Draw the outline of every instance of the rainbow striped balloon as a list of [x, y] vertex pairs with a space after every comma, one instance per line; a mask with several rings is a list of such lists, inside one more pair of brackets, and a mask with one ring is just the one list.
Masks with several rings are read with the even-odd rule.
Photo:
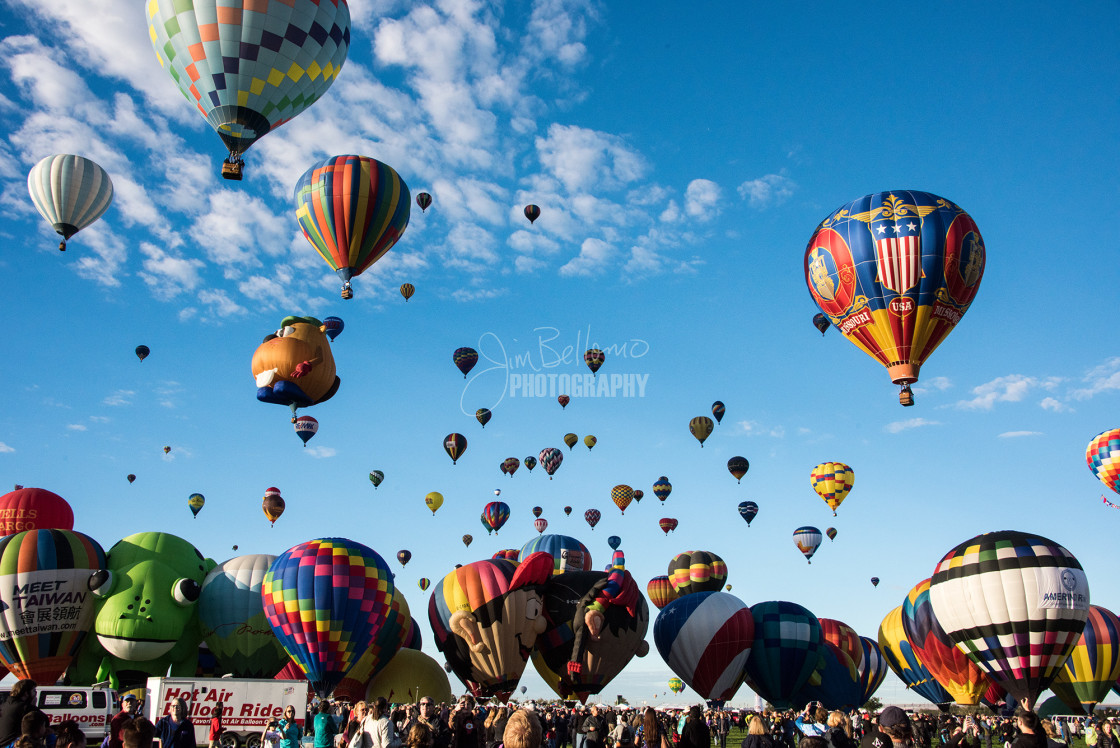
[[1096, 704], [1100, 703], [1120, 678], [1120, 620], [1114, 613], [1100, 606], [1091, 605], [1085, 627], [1081, 636], [1051, 688], [1058, 694], [1058, 682], [1068, 683], [1080, 704], [1090, 713]]

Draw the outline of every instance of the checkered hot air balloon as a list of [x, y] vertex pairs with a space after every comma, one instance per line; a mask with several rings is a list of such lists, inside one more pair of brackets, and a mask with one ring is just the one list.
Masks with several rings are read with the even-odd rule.
[[1120, 427], [1103, 432], [1095, 437], [1088, 445], [1086, 449], [1086, 461], [1090, 470], [1103, 484], [1116, 493], [1120, 493]]
[[823, 651], [825, 645], [819, 622], [814, 614], [798, 604], [786, 601], [770, 601], [754, 604], [750, 609], [754, 624], [754, 641], [751, 654], [746, 666], [746, 679], [752, 689], [779, 710], [794, 707], [794, 696], [816, 671], [824, 668]]
[[[150, 39], [160, 65], [170, 74], [186, 98], [195, 106], [228, 147], [227, 163], [240, 165], [240, 156], [261, 137], [301, 113], [323, 96], [337, 77], [347, 56], [350, 40], [350, 13], [346, 2], [319, 2], [315, 0], [289, 0], [279, 3], [231, 5], [221, 0], [149, 0], [145, 5]], [[227, 178], [240, 179], [240, 172], [222, 171]]]
[[320, 697], [325, 698], [358, 661], [386, 621], [395, 589], [389, 567], [379, 554], [362, 544], [343, 538], [323, 538], [300, 543], [281, 554], [266, 573], [261, 592], [265, 613], [271, 627], [289, 655], [297, 662]]
[[976, 705], [993, 683], [980, 668], [960, 649], [950, 640], [934, 614], [929, 595], [930, 579], [925, 579], [911, 589], [902, 605], [901, 623], [907, 639], [918, 659], [958, 705]]
[[756, 629], [751, 610], [738, 598], [725, 592], [709, 591], [685, 596], [667, 604], [658, 615], [654, 625], [654, 641], [660, 655], [673, 672], [705, 699], [731, 699], [742, 684], [756, 634]]
[[476, 364], [478, 360], [478, 353], [475, 349], [468, 347], [460, 347], [453, 352], [453, 361], [457, 368], [463, 373], [464, 379], [466, 379], [467, 375], [473, 368]]
[[814, 490], [828, 505], [833, 511], [833, 515], [836, 516], [836, 510], [851, 490], [854, 484], [854, 472], [850, 466], [839, 462], [827, 462], [816, 465], [811, 472], [811, 484]]
[[[903, 191], [873, 193], [840, 207], [821, 222], [807, 244], [804, 259], [805, 280], [815, 303], [847, 339], [885, 367], [892, 382], [906, 387], [918, 380], [921, 365], [963, 318], [979, 289], [987, 260], [984, 242], [974, 221], [964, 210], [945, 199], [927, 192]], [[900, 400], [904, 405], [913, 404], [912, 395]]]
[[620, 484], [613, 487], [611, 491], [611, 498], [613, 502], [620, 510], [624, 514], [625, 510], [633, 500], [634, 496], [634, 491], [631, 486], [624, 484]]
[[1015, 531], [1000, 531], [977, 536], [949, 551], [938, 564], [931, 579], [930, 598], [934, 613], [951, 640], [968, 655], [999, 685], [1026, 709], [1032, 709], [1040, 693], [1048, 687], [1081, 637], [1090, 608], [1088, 580], [1078, 560], [1063, 547], [1043, 536]]

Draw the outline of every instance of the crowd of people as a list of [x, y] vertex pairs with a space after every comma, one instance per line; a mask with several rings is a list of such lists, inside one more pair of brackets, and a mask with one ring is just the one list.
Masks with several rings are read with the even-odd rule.
[[[1034, 712], [1019, 710], [1015, 716], [910, 714], [892, 705], [875, 714], [864, 711], [829, 711], [812, 703], [800, 712], [784, 711], [706, 710], [697, 704], [686, 710], [635, 709], [594, 704], [573, 707], [560, 703], [481, 706], [468, 694], [451, 704], [437, 703], [425, 695], [415, 704], [390, 704], [384, 697], [350, 704], [318, 699], [310, 706], [301, 725], [292, 706], [286, 707], [281, 718], [270, 720], [260, 734], [261, 748], [300, 748], [307, 737], [315, 748], [672, 748], [725, 748], [733, 730], [746, 733], [738, 748], [932, 748], [935, 740], [939, 748], [1064, 748], [1081, 737], [1089, 748], [1120, 748], [1115, 725], [1107, 716], [1040, 719]], [[46, 714], [37, 707], [37, 684], [31, 680], [20, 680], [12, 687], [8, 700], [0, 706], [0, 748], [86, 748], [86, 737], [75, 721], [51, 725]], [[154, 723], [141, 713], [136, 695], [125, 694], [100, 748], [196, 748], [196, 734], [187, 701], [178, 697]], [[209, 748], [220, 748], [225, 707], [218, 702], [210, 713]]]

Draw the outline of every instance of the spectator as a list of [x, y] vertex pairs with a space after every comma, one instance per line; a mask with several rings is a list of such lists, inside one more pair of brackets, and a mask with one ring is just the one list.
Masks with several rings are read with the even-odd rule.
[[169, 713], [158, 720], [154, 727], [155, 735], [161, 742], [161, 748], [195, 748], [194, 726], [189, 717], [189, 709], [186, 700], [180, 697], [173, 700], [169, 706]]
[[120, 733], [121, 727], [126, 723], [132, 721], [137, 712], [138, 698], [132, 694], [126, 694], [121, 700], [121, 710], [112, 719], [110, 723], [109, 748], [122, 748]]
[[502, 740], [505, 748], [540, 748], [542, 739], [542, 729], [538, 717], [533, 713], [525, 709], [518, 709], [506, 719]]
[[690, 709], [688, 718], [682, 730], [679, 744], [680, 748], [711, 748], [711, 732], [704, 719], [702, 709], [697, 705], [693, 705]]
[[11, 689], [8, 700], [0, 706], [0, 746], [7, 746], [21, 736], [21, 723], [25, 714], [32, 711], [39, 711], [37, 705], [37, 685], [35, 681], [30, 679], [23, 679], [15, 683]]
[[122, 725], [121, 730], [121, 737], [123, 748], [152, 748], [155, 731], [155, 725], [149, 720], [142, 716], [137, 716]]

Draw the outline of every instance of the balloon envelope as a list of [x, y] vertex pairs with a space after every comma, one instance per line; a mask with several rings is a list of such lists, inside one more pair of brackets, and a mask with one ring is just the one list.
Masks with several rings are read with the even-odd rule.
[[475, 349], [468, 347], [460, 347], [453, 352], [453, 361], [456, 366], [463, 374], [465, 378], [477, 363], [478, 359], [478, 353]]
[[679, 598], [669, 603], [658, 615], [654, 627], [654, 639], [659, 653], [671, 670], [705, 699], [731, 699], [742, 683], [756, 634], [755, 623], [750, 609], [739, 599], [725, 592], [705, 591]]
[[278, 557], [265, 576], [261, 591], [264, 609], [270, 625], [287, 652], [302, 668], [319, 696], [325, 699], [337, 684], [357, 662], [385, 621], [395, 589], [389, 567], [379, 554], [362, 544], [344, 538], [323, 538], [298, 544]]
[[811, 472], [811, 484], [814, 490], [828, 505], [832, 509], [835, 517], [837, 508], [851, 490], [854, 484], [854, 471], [847, 464], [836, 462], [826, 462], [816, 465]]
[[758, 512], [758, 505], [752, 501], [743, 501], [738, 506], [739, 515], [747, 522], [748, 527]]
[[70, 664], [94, 622], [96, 598], [90, 592], [89, 582], [93, 573], [106, 568], [105, 552], [97, 542], [84, 534], [65, 529], [40, 529], [21, 532], [0, 539], [0, 661], [18, 679], [30, 678], [41, 684], [54, 684]]
[[678, 597], [676, 590], [672, 583], [672, 580], [666, 575], [660, 575], [652, 578], [647, 584], [647, 594], [650, 600], [659, 610], [663, 608]]
[[887, 614], [880, 626], [878, 633], [878, 643], [889, 667], [907, 687], [938, 706], [952, 701], [952, 697], [937, 681], [916, 655], [907, 637], [902, 625], [902, 606], [898, 606]]
[[144, 345], [140, 345], [135, 348], [135, 353], [140, 361], [143, 361], [150, 354], [150, 350], [148, 346]]
[[717, 400], [712, 405], [711, 409], [713, 416], [716, 420], [717, 424], [722, 422], [722, 418], [725, 414], [725, 406], [723, 402]]
[[382, 483], [385, 477], [383, 472], [379, 470], [375, 470], [370, 472], [369, 479], [371, 483], [375, 489]]
[[68, 502], [60, 496], [48, 490], [37, 488], [19, 488], [0, 496], [0, 536], [6, 536], [29, 530], [48, 529], [72, 530], [74, 522], [73, 511]]
[[784, 601], [769, 601], [755, 604], [750, 609], [754, 623], [754, 639], [751, 655], [746, 665], [747, 682], [754, 691], [779, 709], [788, 709], [795, 705], [794, 698], [803, 685], [808, 682], [815, 672], [822, 669], [825, 643], [818, 619], [809, 611], [796, 603]]
[[490, 530], [496, 532], [501, 529], [508, 519], [510, 514], [510, 507], [505, 502], [497, 501], [486, 503], [482, 514], [483, 524]]
[[422, 697], [431, 698], [435, 704], [453, 702], [451, 686], [444, 669], [436, 660], [423, 652], [412, 649], [401, 649], [371, 681], [365, 691], [364, 698], [371, 703], [379, 697], [384, 697], [391, 703], [418, 703]]
[[1120, 493], [1120, 427], [1103, 432], [1090, 441], [1086, 449], [1086, 461], [1090, 470], [1106, 487], [1115, 492]]
[[678, 596], [684, 596], [695, 593], [720, 590], [726, 582], [728, 570], [722, 558], [714, 553], [706, 551], [686, 551], [675, 556], [669, 563], [667, 575], [672, 581]]
[[64, 250], [66, 242], [71, 236], [95, 221], [108, 209], [113, 197], [113, 184], [105, 170], [93, 161], [80, 156], [68, 154], [58, 154], [44, 157], [28, 173], [28, 189], [35, 207], [42, 216], [63, 239], [58, 248]]
[[863, 657], [859, 665], [860, 686], [861, 694], [859, 704], [864, 704], [873, 696], [884, 680], [888, 669], [887, 663], [877, 642], [870, 638], [861, 636], [860, 639]]
[[445, 499], [441, 493], [433, 491], [429, 493], [425, 496], [425, 503], [426, 505], [434, 515], [443, 504]]
[[1086, 711], [1091, 713], [1096, 705], [1102, 702], [1120, 678], [1120, 619], [1110, 610], [1091, 604], [1083, 633], [1056, 679], [1068, 682], [1077, 700]]
[[1048, 686], [1071, 653], [1083, 631], [1089, 610], [1089, 589], [1086, 576], [1078, 560], [1063, 547], [1042, 536], [1014, 531], [1000, 531], [977, 536], [949, 551], [938, 564], [931, 579], [930, 598], [934, 613], [950, 639], [1026, 709], [1031, 709], [1040, 693]]
[[586, 546], [576, 539], [568, 536], [555, 534], [549, 534], [540, 536], [531, 540], [520, 549], [519, 561], [524, 560], [536, 552], [546, 552], [553, 558], [554, 564], [553, 573], [558, 574], [570, 571], [590, 571], [593, 564], [591, 555]]
[[810, 526], [803, 526], [796, 529], [793, 535], [794, 542], [799, 551], [801, 551], [808, 561], [811, 563], [811, 558], [815, 553], [821, 542], [823, 536], [818, 528]]
[[700, 416], [692, 418], [689, 425], [690, 431], [703, 447], [704, 442], [712, 432], [714, 427], [711, 419], [705, 416]]
[[264, 578], [277, 556], [258, 554], [232, 558], [212, 569], [203, 582], [199, 602], [199, 619], [204, 640], [217, 661], [221, 674], [230, 673], [239, 678], [270, 678], [290, 660], [289, 656], [269, 625], [264, 609], [261, 593]]
[[667, 499], [671, 492], [672, 486], [669, 480], [666, 476], [661, 476], [653, 486], [653, 492], [658, 499], [663, 502]]

